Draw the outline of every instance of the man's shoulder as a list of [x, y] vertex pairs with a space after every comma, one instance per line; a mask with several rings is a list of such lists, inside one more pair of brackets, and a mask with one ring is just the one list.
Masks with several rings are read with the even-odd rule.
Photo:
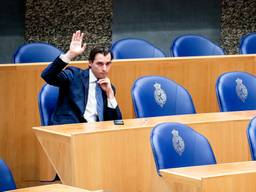
[[73, 72], [74, 73], [85, 73], [89, 72], [89, 69], [82, 69], [78, 67], [73, 66], [69, 66], [65, 69], [68, 70], [69, 70]]

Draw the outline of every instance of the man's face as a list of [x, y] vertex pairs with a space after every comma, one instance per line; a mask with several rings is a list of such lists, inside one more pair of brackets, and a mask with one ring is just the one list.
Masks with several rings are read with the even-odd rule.
[[103, 54], [99, 53], [95, 55], [95, 58], [93, 62], [91, 61], [89, 61], [89, 66], [90, 66], [92, 71], [96, 78], [101, 79], [107, 77], [109, 71], [111, 66], [111, 57], [110, 53], [105, 56]]

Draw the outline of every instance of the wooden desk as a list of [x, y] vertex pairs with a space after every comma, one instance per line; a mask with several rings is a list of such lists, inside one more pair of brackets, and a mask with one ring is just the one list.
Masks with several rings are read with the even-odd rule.
[[91, 191], [90, 191], [83, 189], [66, 185], [60, 184], [53, 184], [49, 185], [45, 185], [33, 187], [23, 188], [9, 191], [12, 192], [104, 192], [103, 190]]
[[[25, 187], [30, 185], [34, 181], [38, 182], [40, 178], [44, 180], [51, 180], [55, 176], [47, 165], [47, 160], [40, 161], [41, 158], [40, 147], [32, 130], [31, 127], [40, 125], [37, 98], [40, 89], [44, 82], [40, 76], [41, 72], [49, 63], [35, 63], [33, 64], [0, 64], [0, 115], [1, 119], [0, 124], [0, 155], [7, 163], [11, 169], [18, 187]], [[231, 55], [227, 56], [190, 57], [180, 58], [170, 58], [119, 60], [114, 60], [110, 74], [110, 78], [117, 90], [117, 98], [123, 113], [124, 118], [133, 118], [133, 111], [130, 91], [134, 80], [143, 75], [161, 75], [174, 80], [185, 87], [191, 93], [197, 112], [201, 113], [218, 111], [217, 103], [215, 93], [215, 82], [218, 76], [223, 73], [229, 71], [246, 71], [250, 73], [256, 74], [256, 55]], [[82, 68], [87, 68], [87, 61], [76, 61], [71, 64]]]
[[212, 165], [189, 167], [180, 168], [166, 169], [160, 170], [163, 178], [170, 188], [170, 192], [256, 192], [256, 161], [246, 161], [244, 162], [229, 163]]
[[160, 117], [135, 119], [124, 120], [125, 125], [121, 126], [114, 125], [112, 121], [106, 122], [63, 125], [58, 126], [38, 127], [33, 128], [39, 141], [61, 179], [63, 183], [88, 189], [108, 189], [114, 192], [131, 192], [167, 192], [168, 188], [161, 178], [157, 175], [150, 145], [150, 132], [152, 127], [161, 122], [179, 122], [190, 125], [193, 128], [207, 137], [214, 151], [218, 163], [240, 161], [246, 161], [251, 159], [247, 141], [246, 130], [249, 120], [256, 115], [256, 111], [245, 111], [243, 112], [217, 113], [211, 113]]

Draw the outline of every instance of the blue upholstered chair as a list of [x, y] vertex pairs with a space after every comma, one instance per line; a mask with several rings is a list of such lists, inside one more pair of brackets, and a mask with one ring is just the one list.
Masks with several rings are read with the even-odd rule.
[[158, 76], [145, 76], [140, 78], [135, 81], [131, 91], [133, 104], [136, 117], [138, 118], [143, 117], [164, 116], [168, 115], [189, 114], [195, 113], [194, 105], [191, 97], [188, 91], [180, 85], [175, 82], [164, 77]]
[[151, 146], [156, 167], [158, 174], [160, 175], [159, 169], [162, 169], [201, 165], [214, 164], [216, 163], [215, 157], [211, 147], [207, 139], [202, 135], [193, 130], [189, 126], [178, 123], [162, 123], [157, 125], [151, 130], [151, 134], [150, 138]]
[[16, 185], [12, 174], [11, 171], [4, 161], [1, 158], [0, 160], [0, 191], [5, 191], [12, 190], [16, 189]]
[[250, 122], [248, 127], [247, 130], [247, 134], [249, 146], [251, 154], [252, 160], [256, 160], [256, 117], [254, 117]]
[[172, 43], [170, 50], [173, 56], [176, 57], [196, 56], [201, 56], [220, 55], [224, 55], [223, 49], [218, 46], [212, 42], [208, 39], [204, 37], [197, 35], [184, 35], [177, 37]]
[[49, 125], [49, 123], [51, 116], [54, 111], [57, 104], [57, 100], [59, 95], [59, 88], [48, 84], [45, 84], [42, 88], [40, 92], [38, 97], [39, 107], [40, 117], [41, 121], [41, 125]]
[[255, 110], [256, 108], [256, 77], [253, 75], [246, 72], [228, 72], [223, 74], [217, 79], [216, 84], [216, 93], [220, 111], [236, 111], [251, 110]]
[[17, 49], [13, 56], [13, 62], [16, 63], [23, 63], [42, 62], [50, 62], [52, 61], [58, 56], [62, 53], [59, 49], [49, 44], [45, 43], [29, 43], [21, 46]]
[[243, 54], [256, 54], [256, 33], [249, 33], [249, 34], [242, 36], [240, 40], [240, 53]]
[[150, 58], [165, 57], [165, 54], [159, 49], [150, 43], [144, 40], [140, 39], [130, 38], [125, 38], [127, 39], [122, 39], [117, 41], [113, 44], [111, 49], [113, 54], [114, 59], [124, 59], [143, 58]]

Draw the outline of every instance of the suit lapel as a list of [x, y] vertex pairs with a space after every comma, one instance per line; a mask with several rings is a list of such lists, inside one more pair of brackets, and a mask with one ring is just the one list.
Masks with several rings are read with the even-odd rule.
[[72, 87], [75, 88], [73, 98], [75, 103], [79, 109], [80, 110], [80, 114], [83, 115], [86, 107], [88, 95], [89, 85], [89, 69], [85, 70], [81, 73], [81, 79], [76, 81], [81, 81], [76, 83], [78, 83], [76, 87]]

